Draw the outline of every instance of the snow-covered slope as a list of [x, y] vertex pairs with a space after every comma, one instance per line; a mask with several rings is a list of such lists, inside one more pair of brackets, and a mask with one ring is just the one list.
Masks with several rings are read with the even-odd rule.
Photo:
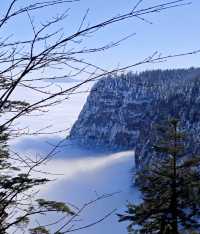
[[[192, 69], [164, 70], [148, 71], [137, 74], [129, 73], [125, 75], [115, 76], [110, 76], [102, 79], [95, 84], [78, 118], [71, 131], [70, 139], [78, 139], [83, 145], [98, 145], [128, 149], [135, 148], [136, 152], [136, 162], [137, 166], [147, 163], [154, 157], [151, 147], [155, 139], [154, 129], [156, 124], [161, 123], [169, 117], [179, 117], [184, 128], [188, 129], [190, 137], [189, 144], [192, 141], [199, 141], [199, 137], [200, 123], [199, 119], [200, 113], [200, 69]], [[198, 143], [196, 147], [193, 151], [198, 150]]]

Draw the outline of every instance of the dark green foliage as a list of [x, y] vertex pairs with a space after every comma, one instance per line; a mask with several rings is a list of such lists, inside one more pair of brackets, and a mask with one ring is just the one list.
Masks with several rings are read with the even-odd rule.
[[[38, 199], [31, 193], [35, 194], [37, 186], [42, 185], [50, 181], [47, 178], [33, 177], [32, 173], [43, 161], [39, 161], [27, 160], [26, 156], [21, 156], [17, 154], [13, 157], [12, 157], [7, 144], [9, 137], [9, 129], [1, 126], [0, 133], [0, 234], [5, 234], [10, 233], [10, 229], [20, 230], [18, 233], [26, 231], [26, 233], [35, 234], [47, 234], [51, 233], [45, 225], [39, 225], [34, 228], [29, 228], [30, 219], [35, 215], [41, 215], [55, 213], [62, 215], [63, 217], [76, 215], [66, 203], [54, 201], [49, 201], [42, 199]], [[19, 111], [29, 105], [29, 104], [23, 101], [6, 101], [2, 107], [0, 115], [9, 112]], [[2, 86], [0, 85], [1, 90], [7, 87], [4, 80], [0, 79], [2, 82]], [[56, 234], [62, 233], [60, 231]]]
[[49, 234], [49, 232], [46, 228], [42, 226], [39, 226], [33, 229], [30, 229], [30, 234]]
[[69, 207], [69, 206], [62, 202], [50, 201], [49, 201], [42, 199], [37, 199], [39, 200], [35, 200], [37, 201], [39, 206], [42, 208], [44, 208], [50, 210], [54, 210], [54, 211], [66, 213], [71, 215], [75, 215], [75, 214]]
[[[7, 143], [9, 135], [5, 133], [5, 129], [0, 132], [0, 233], [5, 234], [9, 233], [10, 228], [14, 227], [22, 231], [27, 230], [32, 234], [46, 234], [50, 233], [46, 226], [40, 226], [33, 228], [29, 229], [28, 226], [29, 226], [30, 218], [34, 215], [46, 214], [50, 215], [50, 213], [58, 213], [64, 216], [69, 215], [71, 216], [75, 214], [69, 206], [62, 202], [53, 201], [49, 201], [42, 199], [37, 199], [31, 195], [35, 190], [36, 186], [44, 184], [49, 181], [47, 178], [33, 177], [31, 171], [40, 163], [36, 162], [32, 162], [32, 166], [26, 159], [27, 158], [18, 157], [17, 160], [21, 160], [19, 165], [16, 160], [10, 158], [9, 147], [8, 149]], [[20, 167], [20, 164], [24, 166]]]
[[129, 230], [137, 231], [137, 233], [146, 234], [152, 234], [156, 233], [165, 234], [179, 234], [195, 232], [200, 233], [200, 172], [199, 168], [200, 164], [200, 157], [197, 155], [188, 155], [184, 153], [186, 138], [185, 134], [179, 131], [178, 120], [176, 119], [172, 119], [167, 124], [167, 125], [158, 129], [160, 138], [159, 143], [153, 146], [154, 149], [159, 156], [159, 160], [156, 161], [142, 170], [138, 174], [138, 180], [139, 188], [142, 194], [143, 201], [140, 205], [129, 204], [126, 214], [120, 215], [119, 221], [130, 221]]

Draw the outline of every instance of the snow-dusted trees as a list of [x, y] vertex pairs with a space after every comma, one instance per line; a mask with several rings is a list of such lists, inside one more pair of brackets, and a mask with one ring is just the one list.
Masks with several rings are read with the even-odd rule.
[[[87, 55], [102, 51], [118, 45], [122, 41], [118, 39], [116, 42], [109, 43], [98, 48], [94, 45], [86, 46], [84, 40], [109, 25], [133, 18], [139, 19], [145, 22], [144, 15], [156, 13], [185, 4], [188, 1], [178, 0], [152, 6], [145, 8], [139, 8], [142, 1], [138, 1], [128, 13], [112, 16], [108, 19], [95, 24], [96, 23], [87, 24], [86, 20], [88, 12], [80, 19], [80, 24], [69, 32], [67, 27], [62, 31], [62, 23], [69, 15], [68, 9], [80, 1], [76, 0], [48, 0], [44, 1], [30, 0], [10, 0], [8, 1], [1, 1], [0, 28], [0, 112], [1, 119], [0, 124], [0, 132], [2, 140], [0, 168], [1, 172], [0, 183], [0, 233], [14, 232], [13, 228], [21, 228], [28, 223], [28, 218], [36, 214], [42, 214], [56, 211], [61, 212], [64, 216], [69, 215], [71, 218], [58, 228], [56, 234], [61, 233], [70, 232], [67, 228], [71, 220], [75, 219], [86, 205], [76, 211], [72, 210], [65, 204], [43, 199], [35, 200], [34, 194], [29, 190], [49, 180], [45, 178], [36, 178], [32, 176], [32, 172], [38, 171], [34, 169], [49, 159], [49, 155], [33, 160], [27, 157], [6, 151], [5, 144], [7, 139], [5, 134], [9, 133], [13, 137], [17, 135], [23, 134], [23, 131], [14, 131], [14, 125], [16, 121], [36, 112], [45, 111], [54, 105], [68, 98], [72, 92], [85, 83], [116, 71], [144, 63], [148, 63], [162, 60], [159, 54], [155, 54], [146, 58], [138, 63], [108, 71], [87, 60]], [[48, 85], [41, 85], [40, 81], [53, 81], [57, 79], [67, 79], [77, 77], [81, 74], [85, 75], [85, 80], [70, 88], [64, 89], [61, 87], [57, 92], [53, 92]], [[46, 20], [43, 10], [52, 7], [56, 7], [60, 5], [67, 10]], [[39, 226], [29, 231], [32, 233], [48, 233], [48, 229], [43, 226]], [[25, 91], [24, 100], [15, 100], [15, 94], [18, 89]], [[35, 92], [35, 96], [39, 97], [37, 101], [32, 101], [28, 95], [30, 90]], [[22, 24], [15, 26], [18, 18]], [[28, 33], [24, 30], [26, 26], [29, 27]], [[17, 162], [21, 166], [13, 167]], [[172, 55], [163, 57], [169, 59]], [[19, 170], [23, 167], [23, 173]], [[26, 134], [30, 134], [29, 130]]]

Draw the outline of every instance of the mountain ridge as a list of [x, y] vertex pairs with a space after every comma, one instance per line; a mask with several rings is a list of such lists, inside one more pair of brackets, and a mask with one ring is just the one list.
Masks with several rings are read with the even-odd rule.
[[[189, 132], [189, 140], [188, 145], [199, 141], [200, 119], [199, 121], [200, 111], [200, 68], [192, 68], [188, 69], [156, 70], [143, 72], [136, 74], [130, 72], [126, 74], [108, 76], [101, 79], [94, 85], [80, 114], [78, 119], [73, 126], [69, 138], [78, 140], [81, 144], [89, 146], [96, 145], [127, 150], [131, 149], [135, 149], [135, 154], [136, 166], [140, 167], [145, 164], [150, 163], [156, 156], [152, 149], [152, 143], [156, 140], [155, 129], [155, 124], [161, 124], [169, 118], [174, 117], [180, 118], [182, 127]], [[188, 146], [188, 151], [198, 152], [199, 148], [197, 145], [192, 149]]]

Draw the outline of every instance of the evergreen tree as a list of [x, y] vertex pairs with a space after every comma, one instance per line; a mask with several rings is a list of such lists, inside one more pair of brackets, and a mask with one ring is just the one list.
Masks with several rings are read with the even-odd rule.
[[[140, 1], [126, 13], [116, 16], [112, 16], [107, 19], [96, 24], [92, 23], [89, 27], [86, 21], [88, 11], [81, 20], [80, 27], [77, 27], [76, 23], [71, 27], [75, 30], [66, 31], [61, 25], [65, 26], [65, 21], [68, 16], [68, 5], [65, 11], [52, 17], [48, 17], [48, 9], [51, 7], [56, 8], [61, 4], [65, 9], [66, 4], [77, 2], [77, 0], [44, 0], [30, 1], [8, 0], [6, 4], [2, 4], [0, 19], [0, 27], [1, 31], [0, 44], [0, 115], [8, 114], [5, 118], [1, 118], [0, 129], [0, 234], [11, 233], [16, 233], [15, 229], [9, 230], [17, 227], [22, 228], [29, 223], [29, 218], [36, 214], [48, 214], [51, 212], [61, 212], [65, 217], [70, 214], [70, 218], [55, 233], [61, 233], [78, 230], [77, 228], [72, 229], [71, 225], [68, 231], [63, 230], [76, 216], [80, 214], [83, 209], [96, 201], [87, 203], [75, 213], [65, 204], [61, 202], [49, 201], [42, 199], [36, 199], [33, 192], [36, 186], [47, 182], [48, 178], [32, 177], [31, 172], [36, 170], [37, 166], [42, 164], [46, 160], [34, 160], [24, 155], [13, 158], [8, 149], [7, 145], [8, 135], [4, 132], [15, 133], [12, 136], [16, 134], [16, 129], [12, 128], [15, 121], [23, 120], [23, 118], [32, 113], [40, 113], [68, 98], [79, 87], [86, 83], [104, 76], [112, 72], [96, 66], [93, 62], [85, 62], [84, 56], [88, 57], [88, 53], [94, 53], [111, 48], [119, 44], [119, 39], [114, 43], [107, 44], [97, 47], [95, 45], [85, 46], [83, 39], [106, 27], [115, 23], [155, 13], [175, 7], [185, 5], [183, 0], [173, 1], [140, 8]], [[60, 88], [56, 91], [50, 88], [50, 85], [41, 85], [41, 82], [55, 82], [58, 80], [69, 81], [70, 78], [79, 78], [83, 72], [86, 76], [84, 80], [79, 82], [68, 88]], [[37, 225], [39, 226], [28, 231], [33, 234], [45, 234], [49, 233], [50, 226], [46, 227], [41, 225]], [[163, 60], [159, 55], [155, 54], [144, 61], [133, 64], [133, 66], [139, 65], [143, 63], [150, 63]], [[15, 94], [21, 90], [24, 94], [23, 100], [15, 101]], [[16, 26], [23, 21], [25, 33], [21, 33], [21, 28]], [[78, 228], [83, 229], [98, 223], [97, 220], [91, 224]], [[37, 97], [35, 101], [28, 95], [33, 92]], [[127, 69], [127, 66], [112, 70], [114, 71]], [[18, 129], [17, 135], [23, 134], [23, 130]], [[78, 41], [78, 47], [74, 47], [70, 44], [77, 44]], [[173, 55], [162, 57], [170, 59]], [[29, 23], [30, 28], [25, 29]], [[16, 160], [21, 166], [16, 165]], [[20, 233], [25, 233], [22, 229]], [[47, 15], [44, 15], [44, 9]], [[42, 18], [38, 18], [40, 14]], [[79, 43], [83, 43], [81, 47]], [[177, 57], [177, 53], [173, 56]], [[30, 134], [28, 130], [26, 134]], [[40, 133], [36, 131], [36, 135]]]
[[133, 231], [133, 233], [150, 234], [158, 233], [161, 234], [172, 234], [195, 233], [195, 230], [198, 234], [200, 230], [200, 173], [199, 169], [200, 163], [200, 157], [196, 155], [188, 155], [185, 145], [186, 145], [186, 135], [179, 130], [179, 123], [177, 119], [172, 119], [167, 124], [167, 126], [158, 128], [160, 135], [160, 139], [158, 144], [153, 146], [158, 155], [158, 159], [138, 173], [138, 180], [139, 188], [142, 194], [143, 201], [139, 205], [128, 204], [128, 209], [126, 213], [119, 216], [119, 221], [130, 221], [129, 230]]
[[[15, 160], [12, 160], [10, 155], [9, 150], [7, 143], [9, 136], [4, 129], [1, 129], [0, 134], [0, 234], [4, 234], [9, 233], [10, 228], [23, 232], [28, 226], [30, 219], [33, 215], [56, 213], [60, 213], [65, 216], [67, 215], [71, 216], [76, 215], [69, 206], [62, 202], [52, 201], [48, 201], [44, 199], [34, 199], [33, 191], [35, 190], [35, 186], [41, 185], [49, 181], [47, 178], [33, 178], [31, 172], [34, 166], [28, 165], [28, 171], [24, 168], [23, 173], [20, 166], [16, 164]], [[48, 229], [44, 226], [38, 226], [29, 230], [30, 233], [36, 233], [38, 234], [49, 233]], [[21, 160], [25, 162], [23, 163], [28, 163], [25, 158]]]
[[[29, 160], [24, 156], [17, 155], [17, 157], [14, 157], [9, 149], [8, 144], [9, 139], [8, 128], [1, 127], [0, 130], [0, 234], [5, 234], [10, 233], [10, 230], [14, 230], [18, 233], [24, 232], [26, 229], [28, 233], [41, 234], [46, 233], [50, 233], [46, 225], [40, 225], [35, 227], [29, 228], [30, 218], [36, 215], [43, 215], [53, 213], [61, 214], [63, 217], [69, 216], [71, 217], [75, 215], [74, 211], [66, 204], [62, 202], [54, 201], [48, 201], [44, 199], [38, 198], [35, 197], [36, 186], [44, 184], [50, 181], [46, 178], [39, 177], [33, 178], [32, 173], [36, 167], [40, 165], [44, 161], [35, 161]], [[12, 101], [7, 101], [6, 104], [0, 113], [3, 115], [7, 112], [18, 110], [26, 107], [28, 103], [21, 101], [16, 100]], [[5, 86], [0, 88], [1, 91]]]

